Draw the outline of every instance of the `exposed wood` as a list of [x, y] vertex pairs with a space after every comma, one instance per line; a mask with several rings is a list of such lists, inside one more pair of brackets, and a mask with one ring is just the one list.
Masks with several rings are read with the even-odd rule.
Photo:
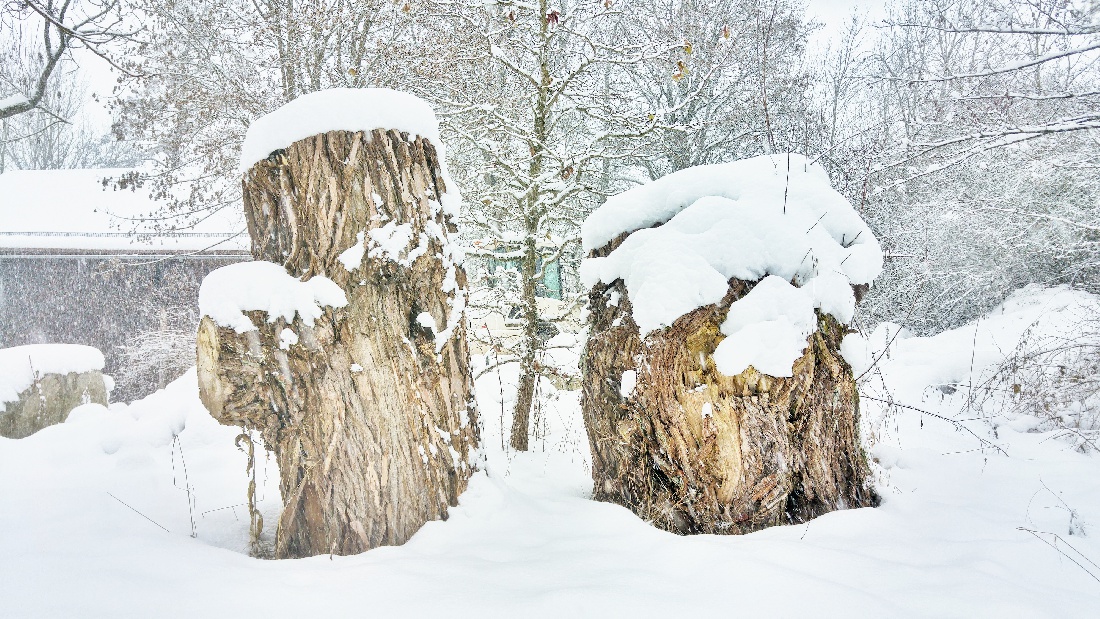
[[[380, 129], [369, 134], [337, 131], [302, 140], [256, 164], [244, 177], [244, 204], [255, 258], [283, 264], [291, 274], [304, 279], [325, 274], [346, 292], [348, 307], [327, 310], [314, 325], [263, 322], [267, 316], [253, 311], [249, 316], [260, 329], [241, 335], [204, 317], [198, 332], [198, 373], [203, 403], [220, 422], [259, 431], [279, 462], [284, 509], [277, 528], [275, 555], [281, 558], [331, 553], [353, 554], [381, 545], [402, 544], [427, 521], [446, 518], [475, 467], [479, 437], [464, 323], [451, 317], [456, 292], [444, 292], [447, 269], [438, 230], [455, 230], [438, 205], [445, 188], [435, 148], [427, 140]], [[406, 266], [383, 255], [364, 256], [361, 266], [350, 273], [336, 257], [358, 242], [358, 235], [391, 221], [412, 226], [412, 246], [427, 242], [426, 251]], [[451, 318], [451, 337], [420, 325], [415, 318], [429, 312], [441, 332]], [[287, 327], [296, 333], [300, 342], [280, 349], [280, 334]], [[456, 265], [452, 274], [459, 289], [465, 289], [465, 273]]]
[[[620, 504], [659, 527], [682, 534], [709, 533], [744, 533], [774, 525], [805, 521], [840, 508], [877, 505], [879, 499], [869, 481], [869, 470], [858, 436], [858, 395], [851, 369], [837, 351], [846, 330], [829, 315], [819, 315], [819, 330], [811, 336], [804, 355], [795, 362], [792, 378], [777, 378], [760, 374], [751, 367], [738, 376], [725, 376], [717, 370], [711, 355], [724, 336], [718, 330], [731, 303], [745, 295], [754, 284], [731, 279], [729, 291], [720, 303], [703, 307], [679, 318], [672, 326], [642, 338], [632, 318], [630, 302], [622, 280], [610, 286], [599, 284], [589, 294], [591, 335], [582, 358], [584, 375], [582, 406], [593, 456], [594, 498]], [[624, 397], [619, 389], [625, 371], [637, 372], [637, 387]], [[604, 256], [624, 239], [624, 235], [596, 253]], [[611, 290], [619, 292], [617, 305], [608, 304]]]

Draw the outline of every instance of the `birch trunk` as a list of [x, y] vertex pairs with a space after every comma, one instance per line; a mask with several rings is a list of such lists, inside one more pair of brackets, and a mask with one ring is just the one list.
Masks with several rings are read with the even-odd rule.
[[[278, 461], [284, 509], [277, 526], [275, 554], [279, 559], [328, 553], [353, 554], [381, 545], [402, 544], [427, 521], [446, 518], [476, 465], [479, 435], [463, 316], [465, 272], [449, 261], [446, 234], [456, 232], [439, 205], [445, 188], [436, 150], [428, 140], [393, 131], [376, 130], [371, 133], [335, 131], [301, 140], [253, 166], [244, 179], [244, 203], [254, 258], [284, 265], [289, 273], [304, 280], [324, 274], [345, 290], [347, 307], [327, 310], [314, 324], [267, 322], [260, 312], [249, 313], [258, 330], [241, 335], [204, 317], [198, 333], [198, 371], [202, 401], [219, 422], [259, 431]], [[386, 226], [410, 226], [410, 242], [397, 254], [370, 245], [370, 233]], [[362, 242], [367, 251], [358, 266], [340, 261], [342, 252]], [[297, 335], [298, 343], [286, 343], [285, 328]]]
[[[879, 499], [869, 482], [869, 469], [858, 436], [858, 395], [851, 369], [838, 352], [846, 328], [827, 315], [818, 315], [818, 330], [810, 336], [804, 355], [795, 362], [791, 379], [762, 375], [750, 367], [738, 376], [725, 376], [717, 370], [711, 355], [723, 337], [719, 329], [731, 304], [751, 290], [752, 283], [731, 279], [728, 293], [720, 303], [702, 307], [679, 318], [671, 327], [642, 337], [634, 321], [625, 285], [618, 279], [611, 287], [600, 283], [589, 294], [591, 336], [585, 348], [582, 407], [593, 456], [594, 498], [626, 506], [661, 528], [682, 534], [713, 533], [744, 533], [775, 525], [802, 522], [836, 509], [877, 505]], [[636, 373], [636, 386], [632, 393], [621, 393], [624, 372]], [[606, 256], [626, 236], [594, 253]], [[609, 302], [612, 291], [618, 291], [617, 305]]]

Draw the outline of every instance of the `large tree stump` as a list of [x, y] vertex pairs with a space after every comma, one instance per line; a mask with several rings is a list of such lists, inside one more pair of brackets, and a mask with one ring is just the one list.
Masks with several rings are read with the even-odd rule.
[[582, 407], [593, 456], [594, 497], [624, 505], [661, 528], [680, 533], [743, 533], [778, 524], [802, 522], [832, 510], [874, 505], [878, 502], [859, 437], [859, 401], [853, 371], [838, 351], [860, 295], [882, 268], [882, 252], [872, 232], [846, 199], [834, 190], [825, 171], [802, 156], [791, 153], [686, 169], [612, 197], [586, 220], [582, 231], [588, 255], [581, 272], [589, 287], [590, 335], [584, 354]]
[[[869, 470], [858, 435], [858, 396], [851, 369], [838, 352], [846, 328], [828, 315], [819, 314], [819, 327], [789, 378], [768, 377], [751, 367], [735, 377], [719, 373], [711, 356], [723, 337], [718, 328], [731, 304], [749, 291], [753, 284], [732, 279], [728, 295], [719, 303], [702, 307], [681, 317], [671, 326], [642, 338], [631, 316], [631, 305], [622, 280], [610, 286], [598, 285], [589, 294], [591, 336], [584, 351], [583, 411], [593, 457], [594, 498], [623, 505], [657, 526], [681, 534], [713, 533], [740, 534], [779, 524], [802, 522], [836, 509], [876, 505], [879, 498], [869, 483]], [[632, 392], [622, 386], [624, 372], [636, 382]], [[609, 302], [611, 291], [619, 292], [616, 305]]]
[[429, 140], [393, 130], [366, 132], [334, 131], [298, 141], [254, 165], [244, 177], [244, 205], [255, 258], [280, 264], [302, 281], [324, 274], [346, 292], [347, 307], [326, 310], [311, 327], [298, 317], [289, 325], [281, 318], [269, 323], [261, 311], [247, 313], [259, 329], [241, 334], [204, 316], [198, 333], [198, 374], [202, 401], [220, 423], [258, 430], [278, 460], [284, 509], [278, 524], [275, 553], [278, 558], [332, 553], [353, 554], [381, 545], [403, 544], [427, 521], [446, 518], [475, 468], [479, 437], [464, 324], [465, 276], [446, 240], [454, 226], [439, 204], [446, 189], [437, 150]]

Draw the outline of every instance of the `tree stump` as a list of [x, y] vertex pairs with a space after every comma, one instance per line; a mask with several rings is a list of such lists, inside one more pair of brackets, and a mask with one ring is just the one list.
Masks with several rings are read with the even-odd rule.
[[859, 439], [859, 400], [852, 369], [838, 351], [848, 328], [835, 317], [850, 320], [861, 293], [881, 269], [881, 252], [873, 235], [849, 203], [832, 188], [824, 171], [793, 153], [688, 169], [612, 197], [585, 221], [584, 242], [590, 254], [581, 271], [589, 285], [590, 335], [584, 352], [582, 408], [593, 457], [594, 498], [626, 506], [655, 525], [680, 534], [749, 532], [773, 525], [802, 522], [836, 509], [875, 505], [880, 501], [869, 480], [869, 467]]
[[[589, 295], [591, 335], [585, 349], [582, 407], [593, 456], [594, 499], [622, 504], [655, 525], [680, 534], [740, 534], [775, 525], [802, 522], [836, 509], [877, 505], [879, 498], [869, 483], [869, 469], [858, 436], [858, 395], [851, 369], [838, 352], [847, 329], [830, 316], [818, 313], [819, 327], [788, 379], [759, 374], [752, 366], [737, 376], [726, 376], [717, 370], [712, 356], [722, 336], [718, 328], [731, 304], [749, 291], [752, 284], [732, 279], [726, 299], [684, 315], [671, 326], [642, 338], [631, 316], [631, 305], [621, 279], [611, 286], [599, 285]], [[622, 386], [624, 372], [636, 383], [632, 390]], [[617, 304], [608, 303], [611, 290], [620, 293]]]
[[305, 281], [323, 274], [345, 291], [347, 306], [327, 309], [311, 326], [299, 317], [266, 322], [263, 311], [245, 312], [258, 329], [240, 334], [204, 315], [198, 332], [198, 375], [202, 401], [220, 423], [257, 430], [278, 461], [284, 507], [276, 532], [275, 555], [279, 558], [358, 553], [377, 546], [403, 544], [427, 521], [446, 518], [477, 464], [479, 435], [464, 323], [465, 274], [446, 238], [456, 230], [440, 204], [447, 189], [436, 149], [428, 139], [392, 130], [333, 131], [298, 141], [252, 166], [243, 179], [245, 210], [254, 258], [283, 265], [288, 273]]
[[48, 373], [36, 378], [33, 384], [20, 394], [16, 401], [0, 403], [0, 436], [16, 439], [29, 436], [46, 427], [64, 423], [73, 409], [86, 403], [107, 404], [107, 390], [102, 373], [96, 369], [84, 372]]

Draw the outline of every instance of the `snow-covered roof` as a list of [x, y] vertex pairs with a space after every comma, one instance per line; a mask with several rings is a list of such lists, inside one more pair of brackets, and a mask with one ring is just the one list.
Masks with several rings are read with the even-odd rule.
[[118, 190], [110, 183], [104, 186], [103, 178], [116, 178], [131, 170], [121, 169], [70, 169], [66, 170], [14, 170], [0, 174], [0, 248], [50, 250], [62, 249], [122, 252], [129, 251], [195, 251], [204, 249], [227, 251], [247, 250], [250, 242], [240, 209], [216, 213], [193, 227], [175, 232], [157, 232], [158, 215], [161, 205], [150, 197], [148, 189]]
[[694, 309], [721, 301], [727, 292], [729, 278], [761, 282], [746, 297], [734, 302], [721, 329], [727, 337], [714, 352], [719, 371], [734, 376], [752, 364], [758, 371], [775, 376], [791, 376], [791, 364], [803, 353], [808, 335], [816, 328], [815, 307], [845, 323], [852, 319], [855, 306], [852, 285], [869, 284], [881, 271], [884, 262], [877, 239], [849, 202], [832, 187], [825, 171], [799, 154], [782, 154], [686, 169], [614, 196], [590, 215], [581, 229], [586, 250], [599, 248], [626, 231], [630, 235], [606, 257], [584, 259], [580, 272], [586, 286], [624, 280], [631, 303], [633, 318], [643, 334], [665, 327]]

